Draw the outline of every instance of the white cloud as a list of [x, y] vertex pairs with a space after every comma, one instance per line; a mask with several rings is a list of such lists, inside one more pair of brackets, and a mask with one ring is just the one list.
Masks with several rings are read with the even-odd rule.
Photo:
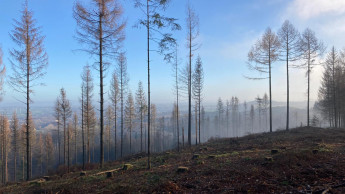
[[288, 7], [288, 12], [292, 15], [298, 16], [301, 19], [306, 20], [326, 14], [341, 14], [345, 12], [345, 1], [343, 0], [294, 0]]

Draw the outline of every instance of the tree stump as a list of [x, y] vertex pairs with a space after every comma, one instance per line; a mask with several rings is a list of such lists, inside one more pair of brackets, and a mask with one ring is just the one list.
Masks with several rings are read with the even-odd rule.
[[194, 154], [192, 158], [192, 159], [196, 159], [200, 158], [200, 155], [198, 154]]
[[124, 164], [123, 169], [124, 170], [128, 170], [134, 167], [133, 166], [132, 164]]
[[179, 168], [178, 166], [177, 172], [179, 173], [183, 173], [188, 171], [189, 170], [188, 167], [186, 167], [180, 166]]
[[276, 149], [272, 149], [271, 152], [272, 156], [273, 155], [278, 153], [278, 150]]
[[107, 179], [108, 178], [114, 177], [113, 176], [113, 172], [111, 171], [110, 171], [106, 172]]

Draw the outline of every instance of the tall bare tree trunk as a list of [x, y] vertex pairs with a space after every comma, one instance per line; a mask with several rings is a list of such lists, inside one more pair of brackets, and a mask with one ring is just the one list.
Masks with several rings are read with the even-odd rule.
[[150, 52], [150, 27], [149, 2], [151, 0], [147, 0], [147, 48], [148, 64], [147, 68], [148, 72], [148, 132], [148, 153], [148, 164], [147, 168], [149, 169], [151, 168], [150, 153], [150, 124], [151, 126], [150, 120], [151, 112], [150, 91]]
[[309, 128], [310, 124], [310, 48], [307, 50], [309, 50], [308, 57], [308, 67], [307, 72], [308, 70], [307, 75], [308, 73], [307, 77], [308, 76], [307, 80], [308, 78], [308, 84], [307, 88], [308, 86], [307, 93], [308, 93], [307, 96], [308, 100], [307, 98], [307, 125]]
[[198, 143], [198, 113], [197, 115], [198, 111], [197, 108], [198, 110], [197, 102], [195, 105], [195, 136], [196, 146]]
[[[269, 87], [270, 103], [270, 132], [272, 132], [272, 98], [271, 83], [271, 49], [269, 49]], [[271, 48], [271, 45], [269, 45], [269, 48]]]
[[189, 31], [190, 29], [189, 38], [189, 64], [188, 87], [188, 145], [191, 146], [191, 118], [192, 120], [191, 103], [192, 94], [191, 91], [191, 86], [192, 68], [192, 28], [190, 24], [189, 27]]
[[199, 118], [198, 122], [199, 126], [199, 145], [201, 142], [201, 134], [200, 136], [201, 132], [201, 97], [199, 94], [198, 99], [199, 97], [199, 103], [198, 104], [199, 108], [198, 112], [199, 114]]
[[[287, 38], [286, 47], [287, 47], [286, 52], [287, 52], [286, 55], [286, 60], [287, 64], [286, 62], [287, 74], [287, 113], [286, 117], [287, 115], [286, 122], [286, 130], [289, 130], [289, 43], [288, 45], [289, 41]], [[288, 36], [287, 37], [288, 39]]]
[[[103, 38], [102, 19], [102, 14], [100, 14], [99, 17], [99, 26], [100, 40], [99, 38], [100, 50], [99, 56], [100, 62], [100, 103], [100, 167], [103, 168], [104, 160], [104, 154], [103, 135], [103, 106], [104, 102], [103, 93], [103, 63], [102, 59], [103, 55], [102, 48], [103, 50]], [[103, 13], [103, 6], [105, 5], [101, 4], [102, 11]]]
[[[30, 150], [30, 135], [29, 128], [30, 130], [29, 121], [29, 112], [30, 105], [29, 107], [30, 99], [30, 81], [29, 83], [30, 77], [30, 59], [29, 43], [27, 38], [26, 48], [27, 62], [26, 60], [27, 66], [27, 78], [26, 99], [27, 110], [26, 111], [26, 132], [27, 138], [26, 136], [27, 143], [27, 147], [26, 145], [27, 151], [27, 181], [31, 179], [31, 173], [30, 175], [31, 169]], [[28, 32], [29, 32], [29, 28], [27, 24], [27, 37], [29, 37]]]
[[84, 88], [82, 85], [82, 90], [81, 105], [81, 114], [82, 122], [81, 120], [82, 136], [82, 150], [83, 154], [82, 159], [82, 169], [85, 170], [85, 141], [84, 137], [85, 139], [84, 130]]

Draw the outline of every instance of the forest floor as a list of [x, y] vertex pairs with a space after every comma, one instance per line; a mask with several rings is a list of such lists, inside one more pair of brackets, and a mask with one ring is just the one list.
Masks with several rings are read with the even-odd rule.
[[[102, 171], [95, 169], [86, 172], [86, 176], [80, 176], [80, 171], [51, 176], [48, 181], [40, 180], [18, 183], [11, 183], [0, 188], [0, 193], [134, 193], [140, 192], [145, 193], [199, 193], [203, 192], [210, 193], [310, 193], [345, 193], [345, 130], [337, 129], [303, 128], [299, 128], [288, 131], [250, 135], [244, 137], [213, 140], [180, 152], [172, 151], [152, 156], [152, 169], [146, 170], [147, 158], [139, 154], [130, 159], [126, 159], [107, 164], [103, 171], [116, 169], [108, 179], [106, 173], [96, 174]], [[126, 170], [122, 168], [124, 164], [132, 164], [132, 168]], [[187, 167], [180, 170], [183, 172], [178, 172], [178, 167]]]

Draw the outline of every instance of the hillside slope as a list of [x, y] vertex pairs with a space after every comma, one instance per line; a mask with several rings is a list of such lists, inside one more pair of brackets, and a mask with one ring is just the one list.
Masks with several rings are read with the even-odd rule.
[[[232, 192], [279, 193], [289, 192], [296, 193], [305, 193], [312, 192], [321, 193], [326, 190], [335, 193], [345, 193], [345, 130], [310, 128], [299, 128], [286, 132], [284, 131], [252, 135], [240, 138], [213, 140], [207, 143], [184, 150], [180, 153], [173, 151], [162, 154], [158, 154], [153, 157], [151, 170], [146, 170], [146, 158], [138, 155], [131, 159], [115, 162], [106, 166], [102, 171], [113, 170], [112, 177], [107, 178], [106, 173], [97, 174], [100, 170], [87, 171], [85, 176], [80, 176], [80, 172], [51, 176], [49, 181], [37, 181], [12, 184], [0, 188], [0, 193], [23, 193], [93, 193], [116, 192], [121, 193], [142, 192], [146, 193], [159, 192], [190, 192], [194, 193], [207, 192], [211, 193]], [[122, 169], [123, 164], [130, 164], [134, 166], [126, 171]], [[178, 172], [179, 166], [187, 167], [186, 172]]]

